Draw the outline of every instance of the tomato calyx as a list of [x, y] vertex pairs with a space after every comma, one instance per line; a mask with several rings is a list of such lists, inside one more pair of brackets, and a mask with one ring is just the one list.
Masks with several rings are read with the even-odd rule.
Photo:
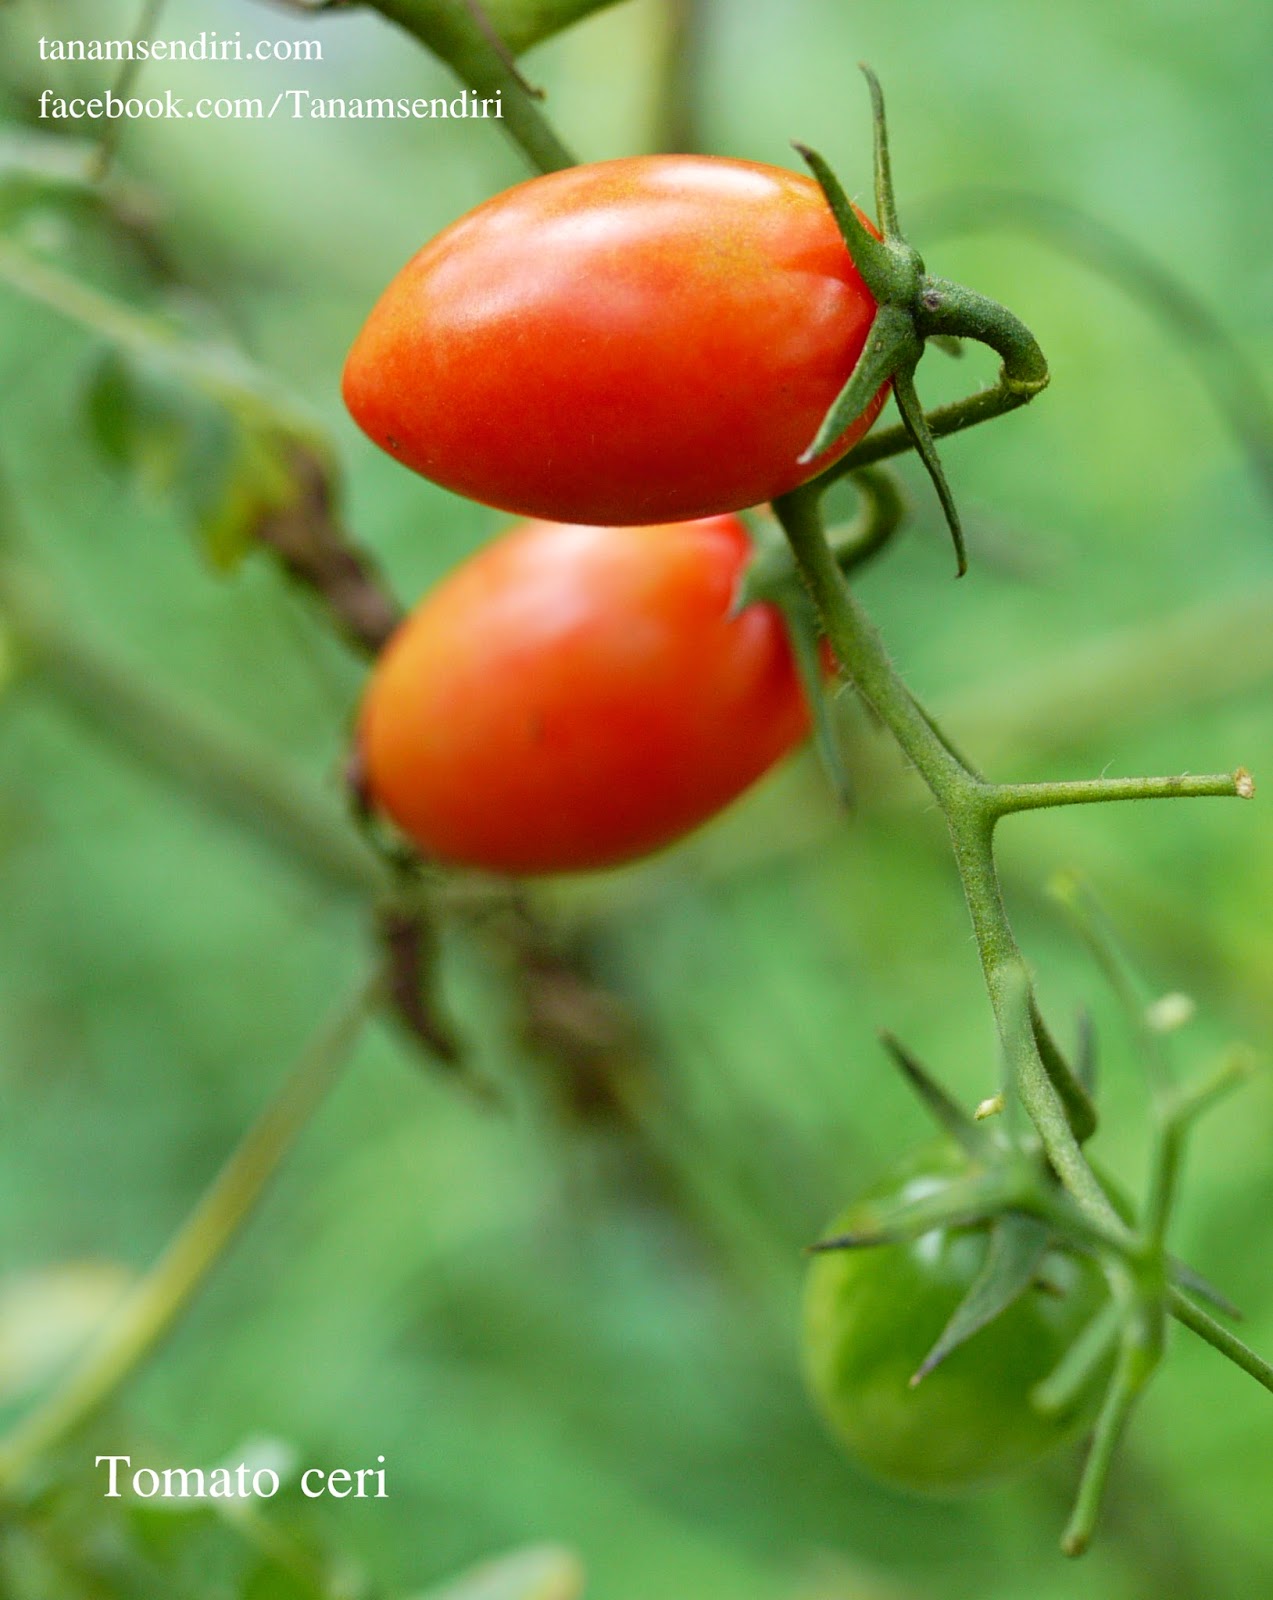
[[[1045, 1436], [1049, 1417], [1062, 1433], [1086, 1421], [1095, 1428], [1062, 1550], [1079, 1555], [1089, 1546], [1115, 1449], [1131, 1411], [1162, 1358], [1168, 1320], [1173, 1316], [1221, 1343], [1249, 1371], [1273, 1388], [1273, 1372], [1195, 1303], [1204, 1300], [1228, 1315], [1235, 1310], [1208, 1282], [1166, 1250], [1164, 1236], [1181, 1144], [1195, 1117], [1247, 1076], [1250, 1062], [1238, 1052], [1168, 1093], [1157, 1173], [1142, 1213], [1094, 1168], [1112, 1211], [1109, 1223], [1080, 1208], [1062, 1186], [1032, 1131], [1013, 1115], [1011, 1088], [995, 1098], [992, 1114], [968, 1113], [907, 1049], [885, 1032], [884, 1047], [946, 1137], [939, 1151], [919, 1151], [913, 1165], [924, 1181], [889, 1184], [865, 1197], [836, 1222], [837, 1231], [808, 1248], [813, 1256], [880, 1251], [889, 1262], [939, 1261], [959, 1239], [984, 1238], [979, 1264], [960, 1284], [962, 1293], [926, 1352], [909, 1348], [910, 1378], [893, 1392], [918, 1389], [978, 1335], [997, 1326], [996, 1345], [1002, 1348], [1039, 1291], [1061, 1293], [1078, 1272], [1104, 1279], [1104, 1291], [1072, 1309], [1048, 1351], [1049, 1365], [1037, 1369], [1020, 1392], [1016, 1418]], [[811, 1300], [825, 1323], [850, 1290], [880, 1275], [846, 1268], [836, 1277], [821, 1279]], [[1091, 1035], [1084, 1027], [1074, 1080], [1090, 1087]], [[841, 1410], [838, 1428], [862, 1449], [861, 1431]], [[853, 1370], [822, 1362], [822, 1394], [837, 1372]], [[926, 1413], [915, 1411], [897, 1424], [914, 1434]], [[971, 1351], [958, 1362], [962, 1373], [977, 1362]], [[974, 1428], [965, 1453], [976, 1454]], [[1026, 1016], [1023, 1025], [1041, 1028], [1042, 1022]], [[875, 1452], [888, 1462], [885, 1443]]]
[[909, 1382], [916, 1387], [957, 1349], [1011, 1307], [1043, 1274], [1044, 1261], [1053, 1252], [1093, 1255], [1109, 1244], [1070, 1200], [1035, 1145], [1004, 1137], [989, 1122], [968, 1114], [918, 1060], [891, 1033], [881, 1035], [884, 1048], [948, 1139], [963, 1152], [963, 1167], [915, 1196], [905, 1191], [894, 1201], [873, 1206], [859, 1226], [810, 1245], [810, 1254], [873, 1248], [910, 1242], [936, 1230], [984, 1228], [990, 1233], [983, 1265]]
[[[853, 370], [800, 459], [812, 462], [837, 439], [881, 387], [890, 382], [908, 443], [919, 455], [939, 498], [956, 551], [958, 576], [967, 572], [967, 557], [960, 515], [936, 448], [934, 431], [918, 397], [914, 377], [928, 340], [973, 338], [994, 348], [1003, 358], [998, 394], [989, 390], [979, 416], [976, 405], [953, 426], [961, 426], [1026, 402], [1048, 382], [1047, 364], [1028, 329], [1006, 309], [963, 286], [928, 274], [922, 257], [903, 235], [898, 220], [892, 179], [882, 90], [873, 71], [862, 63], [872, 99], [876, 206], [881, 237], [877, 237], [856, 212], [834, 172], [817, 152], [798, 142], [795, 146], [821, 188], [855, 264], [878, 306], [868, 339]], [[837, 476], [854, 465], [847, 458], [823, 477]]]

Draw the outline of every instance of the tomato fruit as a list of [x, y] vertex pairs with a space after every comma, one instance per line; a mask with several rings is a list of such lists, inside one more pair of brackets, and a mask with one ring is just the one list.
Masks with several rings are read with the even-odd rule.
[[[813, 1258], [806, 1287], [804, 1345], [807, 1382], [818, 1407], [851, 1455], [869, 1474], [895, 1486], [935, 1494], [959, 1494], [1027, 1470], [1092, 1423], [1101, 1393], [1095, 1384], [1070, 1410], [1048, 1415], [1033, 1407], [1030, 1390], [1049, 1373], [1104, 1301], [1105, 1283], [1095, 1263], [1054, 1249], [1043, 1259], [1036, 1283], [912, 1388], [909, 1381], [935, 1343], [984, 1260], [989, 1235], [986, 1226], [934, 1230], [911, 1242], [822, 1253]], [[927, 1146], [896, 1168], [831, 1225], [827, 1236], [872, 1228], [872, 1207], [935, 1192], [967, 1168], [966, 1158], [951, 1146]]]
[[530, 180], [482, 204], [423, 248], [390, 283], [349, 352], [342, 388], [351, 414], [374, 441], [414, 470], [470, 498], [522, 515], [593, 524], [649, 524], [728, 512], [768, 501], [814, 475], [867, 432], [886, 391], [812, 464], [798, 462], [858, 359], [876, 310], [815, 182], [782, 169], [716, 157], [647, 155], [574, 168]]
[[520, 525], [479, 551], [428, 595], [389, 642], [368, 685], [358, 739], [368, 794], [429, 856], [499, 872], [527, 874], [607, 867], [645, 854], [691, 830], [736, 797], [806, 734], [808, 714], [781, 616], [770, 604], [752, 604], [729, 616], [734, 588], [752, 550], [745, 528], [734, 516], [639, 528], [608, 528], [535, 522]]

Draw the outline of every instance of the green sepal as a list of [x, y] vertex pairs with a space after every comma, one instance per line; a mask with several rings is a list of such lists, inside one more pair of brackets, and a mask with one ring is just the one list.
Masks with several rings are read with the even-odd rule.
[[1170, 1280], [1180, 1288], [1211, 1305], [1215, 1310], [1235, 1321], [1243, 1321], [1244, 1313], [1227, 1296], [1200, 1273], [1178, 1258], [1168, 1257], [1167, 1264]]
[[1005, 1311], [1031, 1284], [1052, 1240], [1047, 1224], [1026, 1215], [1005, 1215], [997, 1220], [990, 1233], [987, 1251], [982, 1267], [938, 1339], [910, 1380], [913, 1388], [955, 1350]]
[[852, 783], [843, 754], [821, 658], [819, 623], [812, 602], [803, 590], [794, 590], [778, 600], [810, 718], [815, 748], [824, 773], [838, 804], [847, 810], [852, 806], [854, 796]]
[[1081, 1143], [1086, 1142], [1096, 1131], [1098, 1120], [1095, 1106], [1082, 1080], [1070, 1066], [1056, 1044], [1031, 996], [1030, 1005], [1030, 1020], [1040, 1059], [1065, 1108], [1066, 1114], [1075, 1137]]
[[832, 169], [819, 152], [796, 141], [793, 146], [811, 170], [828, 203], [850, 256], [865, 284], [877, 301], [886, 301], [893, 283], [894, 264], [888, 248], [867, 226], [850, 200]]
[[874, 178], [878, 223], [887, 240], [900, 238], [901, 232], [896, 210], [882, 88], [874, 71], [864, 61], [858, 64], [867, 82], [872, 106], [874, 157]]
[[1005, 1172], [993, 1170], [955, 1179], [936, 1192], [890, 1205], [873, 1205], [861, 1211], [866, 1225], [859, 1230], [822, 1240], [808, 1247], [810, 1253], [874, 1247], [910, 1241], [936, 1229], [971, 1226], [982, 1223], [1021, 1202], [1019, 1185], [1009, 1180]]
[[917, 341], [911, 316], [899, 307], [883, 304], [878, 309], [863, 349], [847, 381], [825, 416], [813, 440], [798, 459], [802, 465], [813, 461], [829, 448], [866, 409], [880, 388], [906, 364], [914, 360]]
[[1042, 1413], [1058, 1413], [1070, 1409], [1109, 1358], [1120, 1333], [1123, 1315], [1122, 1308], [1111, 1298], [1093, 1317], [1051, 1372], [1036, 1385], [1031, 1394], [1031, 1403]]
[[967, 570], [967, 554], [960, 516], [936, 449], [936, 445], [914, 385], [914, 361], [908, 367], [894, 373], [893, 390], [895, 400], [907, 431], [938, 495], [955, 548], [957, 559], [957, 576], [963, 577]]
[[984, 1157], [992, 1142], [989, 1130], [974, 1119], [891, 1033], [881, 1030], [880, 1037], [883, 1046], [941, 1128], [973, 1158]]
[[792, 594], [803, 592], [789, 545], [772, 517], [752, 507], [738, 513], [751, 538], [752, 552], [738, 578], [727, 614], [731, 622], [749, 605], [760, 603], [780, 603]]

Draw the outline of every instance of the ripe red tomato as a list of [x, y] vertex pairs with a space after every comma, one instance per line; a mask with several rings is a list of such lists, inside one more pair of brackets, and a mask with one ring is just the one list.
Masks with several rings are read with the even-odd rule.
[[754, 604], [730, 618], [731, 597], [751, 546], [739, 520], [724, 516], [695, 522], [639, 528], [604, 528], [536, 522], [519, 525], [456, 569], [424, 599], [389, 643], [373, 674], [362, 708], [359, 739], [368, 795], [431, 857], [499, 872], [528, 874], [609, 867], [666, 845], [715, 814], [804, 737], [809, 719], [780, 614], [769, 604]]
[[391, 282], [350, 350], [343, 382], [346, 405], [369, 436], [407, 466], [461, 494], [519, 514], [607, 525], [663, 522], [743, 509], [789, 491], [842, 454], [868, 430], [886, 391], [812, 464], [798, 464], [863, 348], [876, 309], [815, 182], [786, 170], [712, 156], [649, 156], [616, 160], [534, 178], [484, 203], [424, 247]]
[[[1065, 1411], [1044, 1414], [1030, 1397], [1105, 1301], [1105, 1283], [1095, 1262], [1054, 1249], [1041, 1264], [1038, 1282], [913, 1387], [909, 1383], [978, 1273], [988, 1245], [987, 1227], [937, 1228], [910, 1242], [818, 1254], [811, 1263], [805, 1298], [804, 1345], [807, 1379], [819, 1408], [854, 1459], [872, 1475], [895, 1486], [926, 1493], [955, 1496], [1024, 1473], [1090, 1426], [1100, 1401], [1101, 1385], [1095, 1382]], [[946, 1145], [927, 1145], [911, 1155], [830, 1225], [829, 1235], [877, 1227], [874, 1208], [931, 1194], [967, 1171], [967, 1157]]]

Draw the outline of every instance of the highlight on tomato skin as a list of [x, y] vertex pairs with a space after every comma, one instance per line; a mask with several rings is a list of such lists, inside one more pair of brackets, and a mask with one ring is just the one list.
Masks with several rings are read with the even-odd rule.
[[752, 550], [746, 530], [736, 517], [628, 529], [526, 522], [484, 547], [427, 595], [389, 642], [366, 688], [357, 734], [368, 796], [424, 853], [442, 862], [517, 876], [618, 866], [669, 844], [711, 818], [805, 738], [810, 720], [783, 623], [777, 608], [761, 602], [729, 615], [736, 584]]
[[740, 510], [775, 499], [827, 466], [867, 432], [883, 403], [888, 385], [817, 461], [799, 462], [862, 352], [876, 309], [816, 183], [787, 169], [713, 156], [643, 156], [577, 167], [529, 180], [480, 205], [425, 246], [390, 282], [349, 351], [342, 382], [346, 405], [362, 430], [400, 462], [457, 493], [518, 515], [600, 525], [651, 524]]

